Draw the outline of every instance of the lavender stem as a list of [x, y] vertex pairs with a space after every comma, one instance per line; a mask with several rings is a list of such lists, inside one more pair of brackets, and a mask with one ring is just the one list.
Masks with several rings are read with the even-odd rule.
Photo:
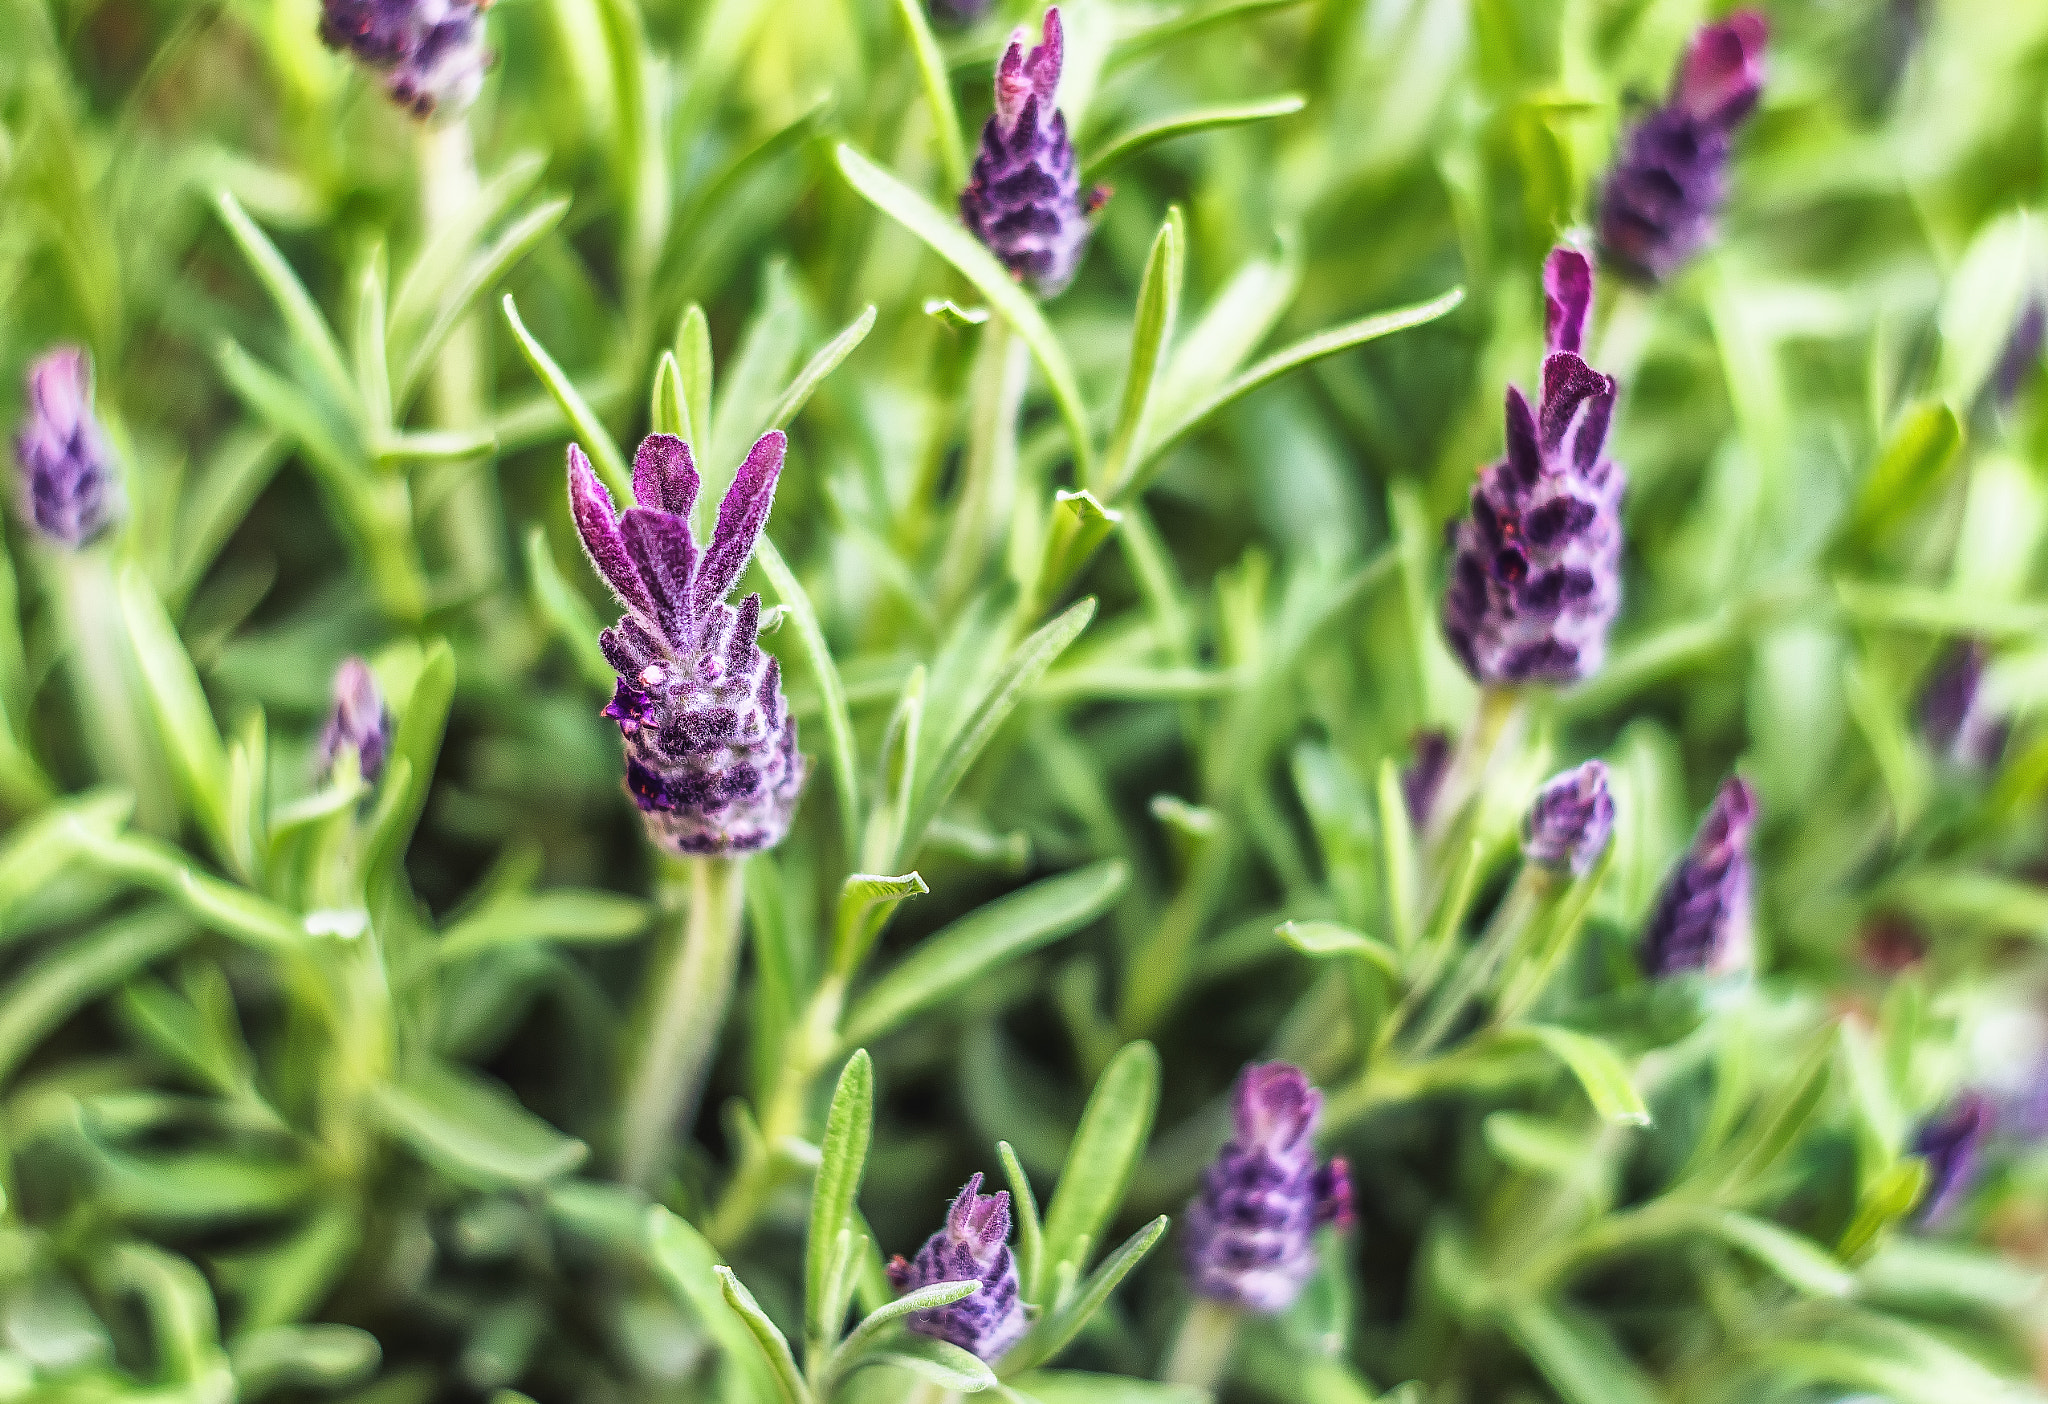
[[1223, 1381], [1235, 1348], [1243, 1313], [1236, 1307], [1203, 1296], [1194, 1297], [1161, 1371], [1161, 1381], [1212, 1392]]

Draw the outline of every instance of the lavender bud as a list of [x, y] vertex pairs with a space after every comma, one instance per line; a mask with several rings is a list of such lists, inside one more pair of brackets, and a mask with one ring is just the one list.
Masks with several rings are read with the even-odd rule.
[[371, 669], [360, 657], [349, 657], [338, 668], [333, 685], [333, 706], [318, 743], [322, 775], [330, 774], [343, 749], [355, 751], [362, 780], [373, 785], [381, 776], [388, 760], [392, 736], [393, 722]]
[[963, 223], [1017, 277], [1041, 297], [1053, 297], [1069, 284], [1091, 233], [1088, 218], [1107, 195], [1100, 187], [1082, 198], [1077, 162], [1062, 113], [1053, 104], [1062, 64], [1062, 28], [1057, 7], [1044, 15], [1041, 42], [1026, 53], [1027, 30], [1017, 29], [995, 71], [995, 109], [983, 129], [979, 152], [959, 201]]
[[1027, 1324], [1021, 1300], [1017, 1270], [1007, 1240], [1010, 1227], [1009, 1193], [979, 1194], [982, 1176], [976, 1172], [953, 1201], [944, 1227], [930, 1236], [911, 1261], [897, 1255], [888, 1266], [888, 1276], [900, 1294], [942, 1283], [972, 1280], [981, 1282], [981, 1290], [946, 1306], [910, 1314], [906, 1324], [913, 1331], [954, 1344], [989, 1362], [996, 1361], [1023, 1335]]
[[121, 495], [104, 435], [92, 412], [89, 364], [84, 350], [61, 345], [33, 361], [27, 373], [27, 415], [14, 436], [15, 455], [23, 476], [22, 491], [26, 515], [46, 538], [74, 549], [91, 542], [106, 530], [120, 509]]
[[1931, 749], [1950, 762], [1965, 769], [1985, 770], [1996, 764], [2009, 733], [2008, 723], [1990, 713], [1981, 696], [1982, 679], [1989, 652], [1981, 641], [1958, 642], [1946, 653], [1921, 694], [1919, 708], [1922, 730]]
[[1605, 763], [1595, 758], [1550, 780], [1538, 793], [1526, 821], [1523, 845], [1524, 858], [1540, 867], [1582, 877], [1603, 854], [1611, 840], [1615, 816]]
[[1993, 399], [2000, 408], [2010, 408], [2024, 385], [2039, 363], [2048, 334], [2048, 304], [2038, 292], [2029, 295], [2013, 325], [1991, 379]]
[[1994, 1123], [1990, 1100], [1977, 1092], [1965, 1092], [1940, 1115], [1922, 1124], [1916, 1134], [1912, 1152], [1926, 1162], [1928, 1177], [1914, 1220], [1922, 1226], [1936, 1225], [1956, 1209], [1975, 1181], [1982, 1151]]
[[687, 443], [673, 435], [653, 434], [639, 445], [632, 477], [637, 505], [615, 515], [612, 501], [578, 447], [568, 449], [571, 511], [590, 559], [628, 612], [599, 637], [603, 651], [619, 674], [614, 698], [601, 713], [617, 722], [626, 744], [626, 784], [656, 841], [683, 854], [736, 854], [774, 846], [788, 831], [806, 775], [806, 761], [797, 749], [797, 728], [781, 694], [778, 661], [757, 646], [761, 598], [749, 594], [735, 610], [724, 598], [739, 579], [765, 526], [787, 444], [778, 430], [757, 441], [721, 503], [711, 541], [699, 546], [690, 522], [700, 483]]
[[492, 57], [483, 42], [482, 5], [469, 0], [324, 0], [320, 36], [330, 47], [350, 53], [360, 62], [381, 75], [390, 98], [422, 120], [438, 112], [458, 115], [475, 101]]
[[1235, 1090], [1235, 1134], [1205, 1170], [1201, 1191], [1189, 1205], [1183, 1249], [1191, 1287], [1201, 1295], [1260, 1314], [1283, 1312], [1295, 1300], [1315, 1268], [1314, 1233], [1324, 1223], [1348, 1228], [1352, 1218], [1349, 1172], [1341, 1157], [1318, 1165], [1312, 1142], [1323, 1100], [1300, 1069], [1282, 1061], [1246, 1067]]
[[1417, 733], [1413, 739], [1415, 757], [1400, 776], [1405, 807], [1411, 826], [1419, 830], [1427, 826], [1449, 771], [1452, 752], [1451, 737], [1442, 729], [1427, 729]]
[[1747, 844], [1758, 815], [1756, 795], [1746, 780], [1736, 775], [1723, 783], [1684, 858], [1665, 883], [1638, 951], [1644, 972], [1655, 979], [1692, 971], [1721, 974], [1748, 968], [1753, 959], [1752, 871]]
[[1603, 255], [1630, 274], [1652, 284], [1668, 278], [1712, 239], [1716, 217], [1726, 198], [1734, 131], [1754, 107], [1763, 85], [1768, 24], [1761, 13], [1746, 9], [1698, 32], [1680, 65], [1670, 99], [1638, 122], [1628, 133], [1601, 197], [1599, 236]]
[[1446, 639], [1473, 678], [1483, 686], [1577, 682], [1597, 671], [1604, 659], [1608, 631], [1619, 608], [1622, 534], [1619, 510], [1626, 476], [1603, 452], [1616, 394], [1615, 379], [1593, 370], [1579, 355], [1591, 302], [1592, 270], [1583, 254], [1559, 247], [1546, 260], [1547, 345], [1539, 404], [1534, 410], [1516, 386], [1507, 392], [1507, 454], [1482, 472], [1472, 491], [1470, 514], [1452, 530], [1451, 579], [1442, 610]]

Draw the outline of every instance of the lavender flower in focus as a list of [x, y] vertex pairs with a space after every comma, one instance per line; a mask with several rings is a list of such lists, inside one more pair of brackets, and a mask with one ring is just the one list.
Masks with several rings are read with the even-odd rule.
[[1471, 494], [1471, 514], [1453, 529], [1451, 581], [1442, 610], [1447, 641], [1476, 682], [1489, 687], [1537, 682], [1570, 683], [1587, 678], [1604, 662], [1608, 631], [1619, 608], [1622, 536], [1619, 511], [1626, 475], [1603, 453], [1617, 382], [1589, 367], [1580, 354], [1592, 298], [1592, 267], [1582, 253], [1560, 247], [1546, 260], [1547, 346], [1539, 405], [1533, 410], [1518, 387], [1506, 392], [1507, 454], [1482, 472]]
[[1082, 198], [1077, 162], [1063, 115], [1053, 104], [1062, 65], [1062, 26], [1055, 7], [1044, 15], [1041, 42], [1026, 52], [1028, 33], [1020, 27], [1013, 35], [995, 73], [995, 109], [983, 129], [979, 151], [959, 203], [964, 224], [1019, 279], [1041, 297], [1053, 297], [1069, 284], [1091, 234], [1088, 218], [1106, 196], [1098, 188]]
[[1352, 1219], [1348, 1170], [1342, 1158], [1318, 1165], [1312, 1143], [1323, 1100], [1298, 1067], [1278, 1062], [1247, 1066], [1237, 1084], [1234, 1102], [1235, 1134], [1205, 1170], [1201, 1190], [1188, 1208], [1183, 1257], [1192, 1288], [1200, 1295], [1256, 1313], [1273, 1315], [1291, 1305], [1315, 1269], [1314, 1232], [1324, 1223], [1346, 1228]]
[[1433, 728], [1418, 732], [1413, 739], [1415, 757], [1402, 771], [1400, 778], [1405, 807], [1411, 826], [1419, 830], [1427, 826], [1449, 771], [1452, 749], [1451, 739], [1447, 732]]
[[1934, 1226], [1947, 1217], [1960, 1203], [1974, 1183], [1984, 1145], [1993, 1126], [1993, 1114], [1990, 1100], [1977, 1092], [1965, 1092], [1940, 1115], [1924, 1123], [1916, 1133], [1912, 1151], [1927, 1164], [1928, 1178], [1914, 1220], [1922, 1226]]
[[1692, 971], [1718, 975], [1748, 968], [1753, 958], [1753, 879], [1747, 844], [1758, 814], [1755, 792], [1746, 779], [1735, 775], [1722, 784], [1685, 857], [1664, 884], [1638, 952], [1643, 970], [1654, 979]]
[[1988, 650], [1981, 641], [1958, 642], [1944, 656], [1920, 696], [1919, 711], [1923, 733], [1932, 750], [1960, 768], [1983, 770], [1995, 765], [2010, 731], [2007, 722], [1990, 713], [1981, 696], [1983, 673], [1988, 661]]
[[79, 548], [103, 534], [118, 512], [122, 500], [104, 435], [92, 412], [89, 364], [84, 350], [64, 345], [47, 352], [32, 363], [27, 374], [27, 415], [14, 436], [15, 455], [23, 476], [22, 493], [27, 516], [44, 536], [67, 547]]
[[1580, 877], [1590, 870], [1611, 842], [1615, 814], [1606, 764], [1595, 758], [1552, 779], [1543, 786], [1532, 805], [1525, 824], [1523, 851], [1526, 860], [1549, 870]]
[[1604, 256], [1633, 275], [1652, 284], [1667, 279], [1712, 239], [1717, 215], [1726, 200], [1734, 131], [1754, 108], [1763, 83], [1768, 24], [1760, 12], [1746, 9], [1698, 32], [1680, 65], [1670, 99], [1629, 130], [1599, 202], [1599, 239]]
[[1017, 1270], [1007, 1239], [1010, 1227], [1009, 1193], [979, 1194], [982, 1176], [976, 1172], [951, 1204], [944, 1227], [930, 1236], [912, 1261], [896, 1256], [888, 1266], [889, 1279], [901, 1294], [941, 1283], [978, 1280], [981, 1290], [946, 1306], [910, 1314], [906, 1321], [910, 1330], [957, 1345], [987, 1362], [998, 1360], [1027, 1329]]
[[362, 64], [381, 74], [389, 97], [420, 119], [440, 113], [458, 114], [467, 109], [479, 94], [491, 57], [483, 42], [482, 15], [485, 5], [466, 0], [323, 0], [320, 36], [330, 47], [351, 53]]
[[599, 638], [606, 657], [619, 673], [614, 698], [602, 712], [617, 722], [626, 745], [626, 783], [656, 841], [682, 854], [719, 855], [754, 851], [780, 842], [792, 819], [807, 770], [794, 722], [781, 694], [778, 661], [758, 648], [760, 596], [748, 595], [736, 609], [725, 603], [765, 527], [787, 442], [774, 430], [756, 442], [721, 503], [712, 540], [700, 547], [689, 523], [700, 485], [688, 444], [673, 435], [653, 434], [637, 450], [632, 481], [638, 504], [619, 515], [579, 447], [568, 448], [571, 510], [590, 559], [629, 612]]
[[331, 773], [338, 757], [346, 749], [356, 752], [361, 778], [372, 785], [381, 777], [387, 763], [392, 737], [392, 719], [371, 669], [360, 657], [350, 657], [338, 668], [333, 685], [333, 705], [319, 742], [320, 767], [323, 775]]

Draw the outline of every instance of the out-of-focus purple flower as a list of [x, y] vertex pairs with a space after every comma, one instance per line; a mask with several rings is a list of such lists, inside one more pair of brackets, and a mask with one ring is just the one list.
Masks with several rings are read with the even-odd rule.
[[930, 1236], [911, 1261], [898, 1256], [888, 1265], [888, 1276], [900, 1294], [946, 1282], [979, 1281], [981, 1290], [946, 1306], [910, 1314], [906, 1324], [913, 1331], [955, 1344], [987, 1362], [997, 1361], [1027, 1329], [1017, 1270], [1007, 1240], [1010, 1228], [1009, 1193], [979, 1194], [982, 1176], [976, 1172], [953, 1201], [944, 1227]]
[[1234, 1105], [1235, 1134], [1205, 1170], [1201, 1190], [1188, 1208], [1183, 1251], [1190, 1284], [1198, 1294], [1263, 1315], [1283, 1311], [1294, 1301], [1315, 1269], [1314, 1231], [1324, 1223], [1346, 1228], [1352, 1220], [1349, 1172], [1342, 1158], [1318, 1164], [1312, 1142], [1323, 1100], [1298, 1067], [1278, 1062], [1247, 1066], [1237, 1083]]
[[1760, 11], [1744, 10], [1698, 32], [1680, 65], [1670, 99], [1643, 118], [1628, 132], [1602, 195], [1599, 222], [1600, 247], [1608, 259], [1632, 275], [1653, 283], [1665, 280], [1712, 239], [1716, 217], [1726, 198], [1734, 131], [1755, 106], [1763, 84], [1768, 25]]
[[103, 432], [92, 412], [90, 370], [84, 350], [61, 345], [33, 361], [27, 373], [27, 413], [14, 438], [15, 455], [22, 474], [22, 496], [26, 515], [46, 538], [75, 549], [103, 534], [120, 509], [121, 494]]
[[628, 613], [600, 636], [603, 652], [619, 674], [615, 695], [602, 714], [616, 720], [626, 744], [626, 783], [657, 842], [683, 854], [737, 854], [772, 846], [787, 833], [806, 775], [806, 761], [797, 749], [797, 728], [781, 694], [778, 661], [758, 647], [760, 596], [748, 595], [735, 610], [724, 598], [739, 579], [765, 526], [787, 443], [778, 430], [757, 441], [722, 501], [712, 539], [700, 547], [690, 523], [700, 481], [687, 444], [674, 435], [654, 434], [640, 444], [633, 471], [634, 505], [620, 515], [579, 447], [568, 448], [571, 510], [586, 550]]
[[1939, 1224], [1959, 1205], [1974, 1183], [1985, 1143], [1993, 1127], [1994, 1117], [1990, 1100], [1977, 1092], [1964, 1092], [1939, 1115], [1922, 1124], [1915, 1136], [1912, 1152], [1926, 1162], [1928, 1178], [1914, 1220], [1925, 1227]]
[[1453, 529], [1451, 578], [1442, 613], [1447, 640], [1474, 679], [1484, 686], [1576, 682], [1593, 674], [1604, 660], [1608, 632], [1620, 604], [1621, 502], [1626, 476], [1603, 452], [1617, 390], [1615, 379], [1592, 369], [1579, 354], [1591, 303], [1592, 269], [1583, 253], [1560, 247], [1546, 261], [1547, 344], [1539, 403], [1534, 410], [1517, 386], [1506, 392], [1507, 456], [1482, 472], [1472, 491], [1470, 514]]
[[986, 16], [993, 7], [993, 0], [929, 0], [929, 9], [934, 18], [942, 22], [962, 26], [973, 24]]
[[1991, 713], [1982, 696], [1982, 677], [1990, 655], [1982, 641], [1970, 640], [1955, 643], [1940, 662], [1921, 693], [1919, 710], [1923, 732], [1930, 748], [1953, 764], [1970, 769], [1988, 769], [1996, 763], [2008, 737], [2009, 723]]
[[1996, 404], [2002, 408], [2010, 407], [2039, 363], [2048, 334], [2048, 304], [2038, 292], [2029, 295], [2015, 320], [1991, 379], [1992, 393]]
[[1759, 814], [1755, 792], [1746, 780], [1736, 775], [1723, 783], [1685, 856], [1667, 880], [1649, 922], [1639, 952], [1644, 972], [1655, 979], [1692, 971], [1722, 974], [1749, 968], [1754, 954], [1752, 870], [1747, 844]]
[[1108, 193], [1099, 187], [1082, 196], [1076, 159], [1063, 115], [1053, 103], [1062, 65], [1062, 28], [1057, 7], [1044, 15], [1041, 40], [1026, 53], [1027, 30], [1015, 31], [995, 73], [995, 109], [983, 129], [979, 151], [959, 203], [963, 222], [1013, 275], [1042, 297], [1054, 296], [1069, 284], [1090, 236], [1089, 217]]
[[1615, 816], [1606, 763], [1594, 758], [1553, 778], [1541, 788], [1527, 816], [1522, 847], [1525, 859], [1541, 867], [1575, 876], [1586, 874], [1605, 851], [1611, 839]]
[[364, 781], [373, 784], [380, 778], [388, 761], [393, 729], [392, 719], [371, 669], [360, 657], [350, 657], [341, 664], [334, 678], [332, 708], [320, 738], [319, 755], [322, 774], [330, 773], [343, 750], [353, 750], [358, 758], [359, 771]]
[[460, 114], [476, 99], [492, 57], [483, 42], [482, 14], [487, 5], [468, 0], [323, 0], [320, 36], [331, 47], [348, 52], [382, 76], [388, 95], [415, 116], [423, 119], [436, 113]]
[[1419, 830], [1427, 826], [1449, 771], [1453, 744], [1448, 732], [1432, 728], [1417, 732], [1413, 739], [1414, 759], [1403, 770], [1400, 777], [1405, 807], [1411, 826]]

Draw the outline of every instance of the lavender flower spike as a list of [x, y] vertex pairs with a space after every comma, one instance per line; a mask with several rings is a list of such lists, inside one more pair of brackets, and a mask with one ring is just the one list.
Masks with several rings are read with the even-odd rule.
[[354, 750], [362, 779], [374, 785], [387, 766], [394, 724], [372, 671], [360, 657], [349, 657], [338, 669], [333, 684], [333, 706], [318, 743], [321, 773], [329, 774], [343, 750]]
[[1041, 42], [1027, 51], [1028, 33], [1021, 27], [1014, 33], [995, 73], [995, 109], [983, 129], [979, 152], [959, 201], [963, 223], [1017, 277], [1041, 297], [1053, 297], [1069, 284], [1091, 233], [1088, 218], [1108, 194], [1099, 188], [1082, 197], [1077, 161], [1063, 115], [1053, 104], [1062, 65], [1063, 32], [1057, 7], [1044, 15]]
[[1923, 1124], [1916, 1135], [1912, 1151], [1926, 1163], [1929, 1175], [1914, 1220], [1924, 1226], [1936, 1225], [1954, 1211], [1973, 1184], [1994, 1119], [1990, 1100], [1978, 1092], [1965, 1092], [1940, 1115]]
[[1599, 240], [1605, 257], [1632, 275], [1653, 284], [1667, 279], [1712, 239], [1717, 215], [1726, 198], [1734, 131], [1754, 108], [1763, 84], [1768, 24], [1761, 13], [1746, 9], [1698, 32], [1680, 65], [1670, 99], [1630, 129], [1604, 189], [1599, 216]]
[[1954, 645], [1944, 656], [1920, 696], [1919, 711], [1923, 733], [1931, 749], [1950, 762], [1965, 769], [1986, 770], [1996, 764], [2009, 732], [2009, 724], [1991, 713], [1980, 693], [1989, 651], [1982, 642], [1973, 640]]
[[619, 674], [613, 700], [604, 710], [626, 739], [626, 783], [656, 841], [681, 854], [741, 854], [775, 845], [787, 834], [806, 775], [806, 759], [797, 751], [797, 728], [781, 694], [778, 662], [758, 647], [759, 595], [748, 595], [736, 609], [726, 603], [765, 527], [787, 443], [778, 430], [755, 443], [720, 506], [712, 539], [700, 547], [689, 522], [700, 484], [688, 445], [675, 435], [653, 434], [637, 450], [633, 474], [635, 505], [618, 515], [580, 448], [568, 448], [571, 510], [586, 550], [628, 613], [599, 637], [604, 653]]
[[84, 350], [61, 345], [33, 361], [27, 375], [28, 414], [14, 437], [15, 454], [23, 476], [22, 493], [27, 516], [44, 536], [69, 548], [79, 548], [104, 533], [120, 509], [121, 495], [104, 435], [92, 412], [89, 364]]
[[1639, 950], [1642, 967], [1654, 979], [1690, 971], [1720, 974], [1748, 968], [1753, 958], [1752, 872], [1747, 843], [1759, 813], [1755, 793], [1746, 780], [1736, 775], [1722, 784], [1687, 853], [1663, 887]]
[[320, 36], [330, 47], [351, 53], [362, 64], [381, 75], [390, 98], [422, 120], [438, 112], [454, 115], [465, 111], [477, 98], [492, 57], [483, 42], [482, 14], [487, 5], [470, 0], [323, 0]]
[[1285, 1062], [1247, 1066], [1237, 1083], [1234, 1106], [1235, 1134], [1205, 1170], [1201, 1190], [1188, 1208], [1184, 1255], [1191, 1286], [1200, 1295], [1259, 1314], [1276, 1314], [1291, 1305], [1315, 1269], [1314, 1232], [1325, 1223], [1347, 1228], [1352, 1219], [1349, 1171], [1341, 1158], [1318, 1164], [1312, 1143], [1323, 1100], [1300, 1069]]
[[976, 1172], [953, 1201], [944, 1227], [930, 1236], [912, 1261], [898, 1256], [888, 1265], [888, 1276], [900, 1294], [945, 1282], [980, 1281], [980, 1290], [946, 1306], [910, 1314], [906, 1322], [910, 1330], [954, 1344], [988, 1362], [997, 1361], [1024, 1333], [1027, 1323], [1022, 1304], [1017, 1270], [1007, 1239], [1010, 1227], [1009, 1193], [979, 1194], [982, 1176]]
[[1552, 779], [1543, 786], [1532, 805], [1524, 828], [1523, 851], [1527, 861], [1554, 872], [1583, 876], [1603, 854], [1611, 841], [1615, 815], [1606, 764], [1595, 758]]
[[1604, 662], [1608, 631], [1619, 608], [1622, 535], [1619, 511], [1626, 475], [1603, 453], [1617, 382], [1591, 368], [1579, 354], [1591, 305], [1592, 269], [1583, 253], [1558, 247], [1546, 261], [1547, 345], [1539, 402], [1535, 410], [1517, 387], [1506, 392], [1507, 456], [1482, 472], [1472, 491], [1470, 515], [1453, 529], [1451, 579], [1442, 611], [1447, 641], [1476, 682], [1491, 687], [1541, 682], [1566, 684], [1587, 678]]

